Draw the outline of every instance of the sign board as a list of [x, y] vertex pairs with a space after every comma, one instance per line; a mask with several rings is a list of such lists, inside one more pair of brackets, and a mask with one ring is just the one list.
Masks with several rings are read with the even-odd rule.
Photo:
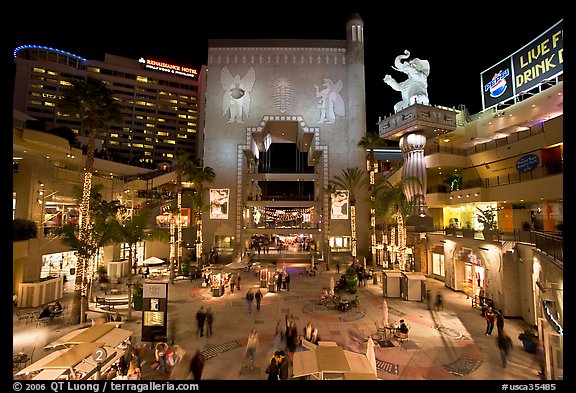
[[561, 20], [552, 27], [525, 46], [500, 62], [481, 73], [482, 99], [483, 109], [487, 109], [535, 87], [542, 83], [563, 73], [563, 20]]
[[150, 342], [167, 341], [167, 295], [168, 283], [143, 283], [142, 320], [142, 326], [141, 341]]

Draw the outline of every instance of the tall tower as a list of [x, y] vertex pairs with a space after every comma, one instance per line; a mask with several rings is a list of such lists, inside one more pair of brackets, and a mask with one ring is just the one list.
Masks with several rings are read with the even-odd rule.
[[[346, 26], [347, 32], [347, 49], [346, 53], [348, 98], [347, 104], [348, 118], [348, 142], [350, 149], [349, 162], [348, 167], [356, 167], [362, 170], [366, 167], [366, 150], [357, 145], [366, 133], [366, 110], [365, 87], [364, 48], [364, 22], [358, 14], [354, 12], [349, 19]], [[369, 226], [365, 224], [369, 221], [369, 206], [364, 202], [368, 196], [366, 189], [356, 191], [356, 212], [357, 222], [361, 225], [357, 225], [357, 256], [368, 256], [368, 250], [370, 242]]]

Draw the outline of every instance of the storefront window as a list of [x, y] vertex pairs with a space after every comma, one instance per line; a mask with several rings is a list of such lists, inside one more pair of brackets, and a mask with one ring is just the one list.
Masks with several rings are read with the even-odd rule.
[[349, 236], [343, 236], [341, 237], [330, 237], [329, 242], [330, 247], [332, 252], [344, 252], [349, 251], [352, 249], [350, 247], [351, 241]]
[[438, 276], [445, 277], [444, 255], [445, 254], [440, 254], [434, 253], [432, 254], [433, 270], [433, 274]]

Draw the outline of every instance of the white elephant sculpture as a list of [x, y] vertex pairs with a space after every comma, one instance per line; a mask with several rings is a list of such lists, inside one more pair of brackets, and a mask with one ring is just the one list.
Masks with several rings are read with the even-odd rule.
[[394, 107], [396, 113], [411, 105], [416, 103], [425, 105], [429, 104], [427, 88], [427, 79], [430, 69], [429, 61], [416, 58], [406, 61], [410, 54], [409, 50], [405, 50], [403, 55], [398, 55], [395, 60], [394, 67], [395, 70], [405, 73], [408, 77], [405, 81], [398, 83], [391, 75], [386, 75], [383, 80], [387, 84], [395, 90], [400, 91], [402, 96], [402, 101], [398, 102]]

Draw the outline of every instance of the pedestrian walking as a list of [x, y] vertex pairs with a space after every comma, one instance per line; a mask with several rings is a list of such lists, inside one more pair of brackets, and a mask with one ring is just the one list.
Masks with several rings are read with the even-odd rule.
[[158, 365], [157, 370], [160, 372], [168, 372], [167, 365], [166, 353], [168, 349], [168, 345], [164, 342], [158, 342], [155, 347], [155, 360], [157, 361]]
[[241, 289], [240, 285], [241, 281], [241, 277], [240, 272], [238, 272], [236, 282], [236, 287], [239, 291]]
[[485, 312], [486, 328], [485, 334], [487, 335], [491, 335], [494, 327], [496, 317], [492, 307], [490, 305], [486, 310]]
[[281, 350], [279, 353], [279, 359], [280, 359], [279, 363], [278, 363], [278, 359], [277, 357], [277, 362], [279, 365], [280, 373], [279, 372], [280, 380], [288, 380], [289, 368], [288, 360], [286, 356], [285, 351]]
[[499, 350], [501, 355], [502, 363], [503, 368], [506, 368], [507, 358], [510, 352], [513, 348], [513, 344], [511, 338], [503, 331], [498, 331], [497, 342], [497, 346]]
[[336, 265], [338, 275], [340, 272], [340, 264], [338, 263]]
[[276, 291], [279, 292], [281, 291], [282, 281], [283, 280], [282, 275], [283, 274], [279, 273], [276, 278]]
[[495, 311], [496, 319], [496, 325], [498, 333], [504, 330], [504, 318], [501, 312], [497, 311]]
[[268, 375], [267, 380], [276, 380], [276, 381], [280, 379], [280, 370], [275, 356], [272, 356], [266, 369], [265, 372]]
[[427, 288], [426, 293], [427, 309], [430, 310], [432, 310], [432, 293], [430, 289], [428, 289]]
[[248, 304], [248, 310], [251, 315], [252, 312], [252, 306], [254, 299], [254, 293], [251, 287], [246, 294], [247, 306]]
[[290, 284], [291, 278], [288, 272], [285, 273], [284, 281], [286, 285], [286, 290], [289, 291], [290, 291]]
[[231, 293], [234, 293], [235, 282], [235, 278], [234, 274], [231, 274], [229, 281]]
[[435, 307], [437, 311], [443, 310], [443, 298], [441, 293], [439, 291], [436, 296], [436, 298]]
[[260, 311], [261, 305], [261, 301], [263, 297], [263, 295], [260, 289], [261, 288], [258, 288], [255, 294], [256, 306], [258, 311]]
[[244, 353], [245, 358], [248, 362], [248, 366], [250, 369], [254, 369], [255, 356], [258, 348], [259, 343], [258, 334], [256, 329], [252, 329], [252, 330], [248, 338], [245, 350], [245, 355]]
[[198, 311], [197, 310], [196, 316], [199, 335], [201, 337], [202, 337], [204, 333], [204, 326], [206, 319], [206, 314], [202, 305]]
[[206, 311], [206, 331], [207, 337], [211, 337], [213, 332], [212, 325], [213, 327], [214, 316], [212, 311], [210, 307], [208, 307]]
[[201, 380], [205, 359], [201, 352], [197, 349], [195, 354], [192, 358], [190, 364], [190, 370], [192, 374], [193, 380]]

